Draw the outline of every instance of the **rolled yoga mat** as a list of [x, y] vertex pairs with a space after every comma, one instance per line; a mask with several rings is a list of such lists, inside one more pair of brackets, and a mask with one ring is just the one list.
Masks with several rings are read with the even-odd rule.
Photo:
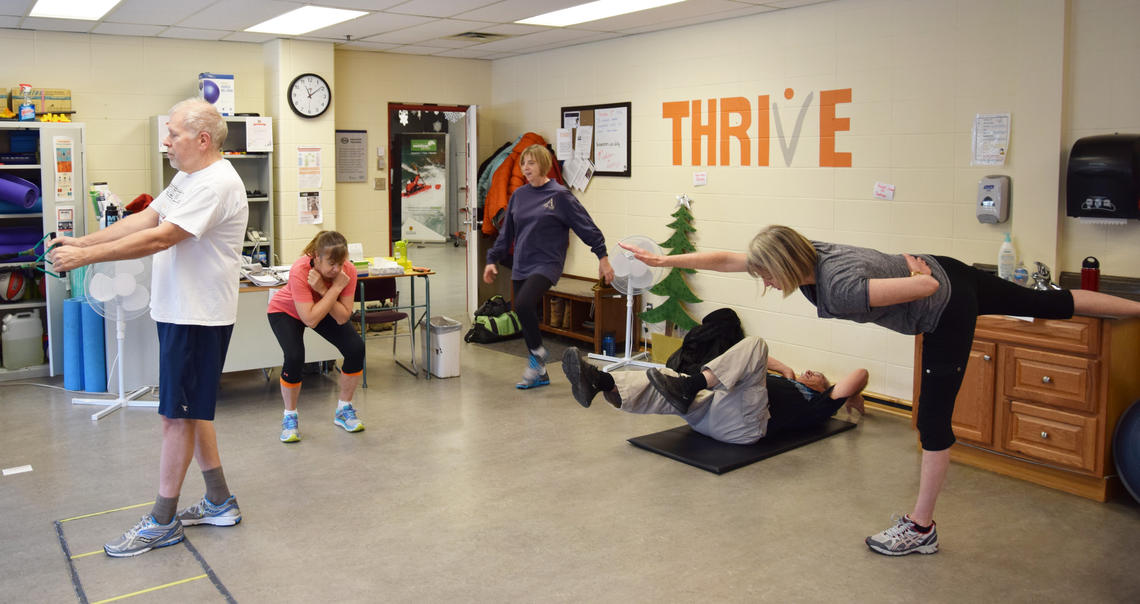
[[42, 211], [42, 201], [40, 189], [33, 183], [22, 178], [6, 173], [0, 173], [0, 213], [32, 213]]
[[82, 345], [84, 385], [84, 390], [88, 392], [106, 392], [107, 377], [104, 336], [104, 320], [85, 299], [82, 308]]
[[82, 309], [84, 302], [79, 298], [68, 298], [63, 301], [63, 321], [64, 385], [65, 389], [75, 391], [83, 390], [84, 382], [84, 372], [82, 338]]

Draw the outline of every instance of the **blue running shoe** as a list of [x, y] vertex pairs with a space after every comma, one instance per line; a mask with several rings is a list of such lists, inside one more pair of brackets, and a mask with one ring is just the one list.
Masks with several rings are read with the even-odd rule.
[[336, 411], [334, 418], [334, 423], [349, 432], [358, 432], [364, 430], [362, 422], [357, 418], [356, 413], [352, 405], [348, 405]]
[[208, 524], [216, 526], [232, 526], [241, 522], [241, 513], [235, 496], [231, 494], [223, 503], [216, 505], [209, 501], [205, 496], [197, 503], [181, 511], [177, 518], [184, 526], [191, 526], [201, 524]]
[[548, 374], [544, 372], [544, 373], [537, 375], [532, 378], [528, 378], [525, 374], [523, 381], [516, 383], [516, 388], [521, 389], [530, 389], [551, 384], [550, 382]]
[[112, 557], [131, 557], [147, 552], [153, 549], [173, 545], [182, 541], [184, 537], [183, 525], [178, 518], [174, 518], [169, 524], [162, 525], [157, 523], [153, 516], [149, 514], [141, 519], [136, 525], [125, 533], [117, 540], [104, 545], [105, 554]]
[[287, 414], [283, 416], [282, 427], [282, 431], [280, 437], [281, 442], [288, 443], [298, 442], [300, 439], [298, 435], [298, 414]]

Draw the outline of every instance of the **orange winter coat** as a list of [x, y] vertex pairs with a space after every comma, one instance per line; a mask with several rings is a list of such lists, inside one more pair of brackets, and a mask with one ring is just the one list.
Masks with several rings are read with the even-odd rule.
[[[524, 134], [508, 156], [495, 171], [484, 204], [483, 233], [493, 237], [499, 235], [497, 226], [505, 218], [507, 208], [511, 195], [520, 187], [527, 183], [518, 161], [522, 151], [533, 144], [546, 145], [546, 141], [537, 133], [529, 132]], [[558, 162], [554, 161], [547, 176], [564, 185]]]

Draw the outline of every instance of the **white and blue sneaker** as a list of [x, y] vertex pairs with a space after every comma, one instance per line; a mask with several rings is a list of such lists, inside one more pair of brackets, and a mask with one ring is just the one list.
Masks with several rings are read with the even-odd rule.
[[285, 414], [282, 423], [282, 429], [280, 437], [281, 442], [288, 443], [298, 442], [300, 439], [298, 433], [298, 414]]
[[923, 533], [918, 530], [916, 524], [906, 515], [896, 515], [891, 518], [896, 523], [889, 528], [875, 535], [867, 537], [865, 541], [871, 550], [884, 555], [895, 556], [907, 555], [912, 553], [933, 554], [937, 552], [939, 547], [936, 526], [933, 522], [928, 532]]
[[177, 519], [181, 521], [181, 525], [190, 526], [204, 524], [208, 524], [216, 526], [232, 526], [241, 522], [241, 513], [235, 496], [231, 494], [222, 504], [215, 504], [208, 500], [205, 496], [197, 503], [179, 512]]
[[125, 533], [117, 540], [104, 545], [105, 554], [112, 557], [131, 557], [147, 552], [153, 549], [177, 544], [184, 539], [183, 523], [176, 517], [167, 525], [158, 524], [152, 515], [148, 514], [141, 519], [136, 525]]
[[545, 353], [542, 359], [537, 358], [534, 353], [528, 353], [528, 365], [523, 374], [522, 381], [516, 383], [516, 388], [521, 389], [529, 389], [550, 384], [549, 377], [545, 369]]
[[357, 417], [354, 408], [350, 404], [337, 410], [334, 417], [334, 423], [350, 433], [364, 430], [363, 423]]

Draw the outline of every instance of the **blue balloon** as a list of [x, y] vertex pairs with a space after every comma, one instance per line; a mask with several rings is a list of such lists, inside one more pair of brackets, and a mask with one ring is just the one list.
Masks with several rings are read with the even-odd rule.
[[217, 84], [212, 80], [207, 79], [201, 81], [200, 87], [202, 90], [204, 99], [212, 104], [218, 101], [220, 94], [220, 90]]

